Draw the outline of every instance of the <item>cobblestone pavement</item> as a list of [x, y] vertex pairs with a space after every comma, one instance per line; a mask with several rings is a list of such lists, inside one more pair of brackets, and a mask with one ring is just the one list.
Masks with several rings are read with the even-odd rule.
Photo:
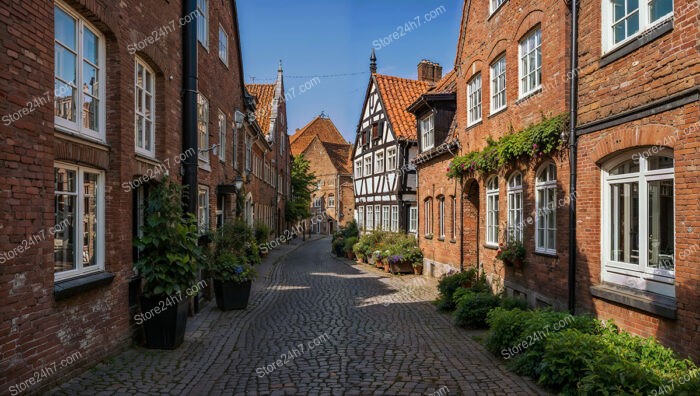
[[177, 351], [154, 351], [138, 348], [132, 348], [53, 390], [54, 394], [179, 394], [198, 395], [221, 394], [270, 394], [427, 395], [442, 390], [442, 395], [524, 395], [542, 393], [534, 384], [509, 372], [465, 331], [454, 326], [449, 316], [438, 313], [430, 301], [435, 298], [435, 282], [414, 276], [388, 276], [365, 265], [358, 266], [330, 256], [330, 239], [312, 241], [289, 253], [286, 259], [267, 265], [254, 287], [251, 303], [246, 311], [220, 312], [211, 304], [189, 322], [185, 343]]

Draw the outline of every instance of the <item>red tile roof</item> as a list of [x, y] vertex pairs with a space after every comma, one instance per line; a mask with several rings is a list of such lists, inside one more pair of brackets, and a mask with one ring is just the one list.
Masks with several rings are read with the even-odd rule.
[[251, 95], [255, 96], [257, 100], [256, 110], [255, 115], [259, 125], [265, 134], [269, 133], [270, 124], [270, 120], [275, 92], [276, 84], [248, 84], [246, 87]]
[[343, 144], [325, 143], [324, 141], [323, 145], [327, 152], [334, 166], [339, 173], [345, 173], [347, 174], [352, 173], [351, 157], [352, 155], [353, 146], [349, 144]]
[[433, 94], [454, 93], [456, 92], [457, 78], [457, 74], [454, 69], [447, 74], [432, 88], [426, 93]]
[[296, 156], [303, 152], [310, 144], [317, 135], [322, 143], [330, 143], [340, 145], [349, 145], [330, 119], [318, 116], [305, 126], [290, 136], [290, 141], [292, 153], [295, 157]]
[[415, 116], [406, 110], [410, 105], [432, 86], [429, 82], [413, 80], [390, 76], [375, 74], [374, 77], [377, 83], [378, 89], [385, 107], [386, 114], [397, 137], [413, 140], [417, 140], [415, 121]]

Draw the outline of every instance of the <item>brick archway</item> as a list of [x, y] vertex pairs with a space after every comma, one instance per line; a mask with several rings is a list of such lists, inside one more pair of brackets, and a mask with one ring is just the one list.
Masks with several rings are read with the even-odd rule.
[[610, 156], [624, 150], [642, 146], [660, 146], [673, 148], [678, 138], [678, 131], [674, 127], [666, 125], [646, 125], [632, 128], [627, 128], [611, 131], [601, 138], [599, 142], [595, 145], [591, 153], [591, 159], [599, 165], [603, 162]]

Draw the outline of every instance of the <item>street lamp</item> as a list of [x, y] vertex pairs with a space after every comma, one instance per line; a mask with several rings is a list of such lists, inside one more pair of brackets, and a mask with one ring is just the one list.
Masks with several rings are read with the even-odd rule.
[[234, 186], [237, 192], [240, 192], [241, 188], [242, 189], [244, 181], [240, 175], [237, 175], [234, 181]]

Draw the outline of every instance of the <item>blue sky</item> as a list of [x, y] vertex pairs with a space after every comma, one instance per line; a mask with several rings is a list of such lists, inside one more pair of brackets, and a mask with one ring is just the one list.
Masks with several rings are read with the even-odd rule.
[[[285, 84], [288, 94], [287, 111], [290, 136], [323, 111], [327, 113], [347, 140], [353, 142], [369, 77], [369, 57], [373, 47], [377, 49], [378, 73], [416, 79], [416, 65], [423, 58], [442, 64], [444, 73], [453, 69], [463, 1], [456, 0], [238, 0], [238, 5], [245, 77], [245, 82], [271, 83], [276, 75], [278, 60], [283, 60]], [[346, 73], [362, 73], [344, 77], [322, 77]], [[396, 32], [399, 39], [389, 38]], [[316, 81], [310, 76], [320, 76]]]

